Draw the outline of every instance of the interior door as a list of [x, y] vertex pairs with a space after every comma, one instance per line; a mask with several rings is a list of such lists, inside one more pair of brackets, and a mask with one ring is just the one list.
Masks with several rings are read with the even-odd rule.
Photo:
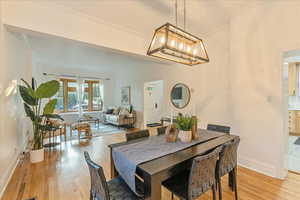
[[157, 82], [153, 82], [145, 83], [144, 92], [144, 110], [145, 124], [160, 123], [160, 121], [162, 113], [163, 91], [163, 82], [161, 81], [155, 81]]

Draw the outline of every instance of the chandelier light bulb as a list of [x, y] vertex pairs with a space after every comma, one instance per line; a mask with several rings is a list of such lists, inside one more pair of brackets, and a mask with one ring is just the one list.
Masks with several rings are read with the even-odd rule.
[[190, 52], [191, 51], [191, 47], [189, 46], [187, 46], [187, 52]]
[[194, 55], [198, 54], [197, 53], [197, 49], [194, 49], [193, 52]]
[[179, 45], [179, 49], [182, 50], [183, 48], [183, 43], [180, 43]]
[[175, 45], [175, 40], [172, 40], [171, 42], [171, 46], [174, 47]]
[[163, 35], [160, 39], [161, 44], [162, 43], [165, 43], [165, 37]]

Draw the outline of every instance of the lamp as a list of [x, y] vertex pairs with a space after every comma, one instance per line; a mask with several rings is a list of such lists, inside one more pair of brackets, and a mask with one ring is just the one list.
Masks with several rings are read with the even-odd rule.
[[202, 39], [199, 38], [185, 31], [186, 17], [185, 0], [184, 1], [184, 30], [177, 26], [177, 0], [176, 1], [175, 5], [176, 15], [176, 26], [169, 23], [167, 23], [160, 27], [156, 29], [150, 45], [147, 52], [147, 55], [165, 59], [179, 63], [192, 66], [195, 65], [210, 62], [204, 45]]

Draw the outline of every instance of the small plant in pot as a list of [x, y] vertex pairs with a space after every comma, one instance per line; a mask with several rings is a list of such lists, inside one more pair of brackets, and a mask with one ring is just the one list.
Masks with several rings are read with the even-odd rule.
[[191, 142], [192, 140], [192, 128], [195, 123], [196, 123], [195, 119], [190, 116], [185, 116], [179, 115], [176, 119], [176, 125], [179, 130], [179, 134], [178, 136], [182, 142]]
[[[33, 135], [33, 139], [31, 142], [32, 145], [30, 153], [30, 159], [32, 163], [40, 162], [44, 160], [44, 154], [43, 141], [44, 133], [51, 128], [48, 122], [50, 118], [63, 119], [59, 115], [53, 114], [57, 101], [57, 99], [49, 99], [52, 97], [58, 92], [59, 88], [59, 82], [55, 80], [49, 81], [42, 84], [35, 89], [35, 86], [30, 86], [28, 82], [23, 79], [21, 79], [24, 84], [18, 86], [19, 91], [24, 103], [24, 109], [27, 116], [32, 121]], [[43, 102], [48, 99], [47, 103]]]

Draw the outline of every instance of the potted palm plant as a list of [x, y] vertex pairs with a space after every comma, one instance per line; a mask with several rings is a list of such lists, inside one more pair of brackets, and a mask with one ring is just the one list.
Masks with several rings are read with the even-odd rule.
[[190, 116], [185, 116], [179, 115], [176, 119], [176, 125], [179, 130], [179, 134], [178, 136], [182, 142], [191, 142], [192, 140], [192, 128], [195, 123], [196, 123], [195, 119]]
[[[44, 160], [43, 138], [45, 131], [49, 130], [50, 126], [47, 122], [52, 118], [57, 118], [61, 119], [60, 115], [53, 114], [57, 101], [57, 99], [50, 99], [59, 91], [59, 82], [55, 80], [49, 81], [39, 85], [36, 89], [23, 79], [21, 79], [24, 84], [18, 86], [19, 91], [24, 103], [24, 109], [27, 116], [32, 122], [33, 134], [33, 138], [31, 143], [32, 145], [30, 153], [30, 159], [32, 163], [40, 162]], [[45, 103], [45, 100], [49, 100]]]

